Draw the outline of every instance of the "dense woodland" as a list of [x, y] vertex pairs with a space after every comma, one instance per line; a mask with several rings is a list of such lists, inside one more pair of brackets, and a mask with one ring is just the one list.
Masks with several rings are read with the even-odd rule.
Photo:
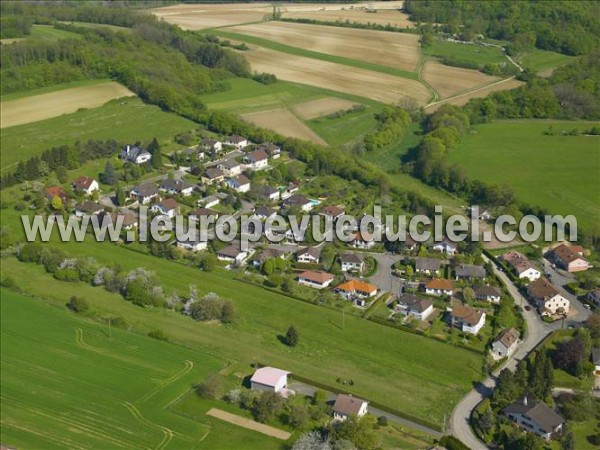
[[513, 46], [519, 48], [530, 46], [571, 55], [584, 55], [597, 48], [600, 43], [600, 3], [593, 1], [513, 1], [509, 0], [493, 1], [470, 1], [450, 0], [446, 1], [426, 0], [405, 0], [404, 9], [413, 21], [443, 24], [446, 32], [462, 36], [467, 41], [480, 34], [490, 38], [511, 42]]

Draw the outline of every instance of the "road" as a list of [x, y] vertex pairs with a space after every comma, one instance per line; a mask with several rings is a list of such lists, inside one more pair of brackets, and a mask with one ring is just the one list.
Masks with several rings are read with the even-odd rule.
[[[518, 362], [527, 356], [546, 336], [562, 327], [562, 320], [549, 324], [543, 322], [534, 310], [526, 311], [524, 307], [527, 301], [512, 282], [509, 277], [494, 264], [492, 264], [495, 273], [504, 284], [517, 305], [523, 308], [522, 313], [527, 325], [526, 335], [518, 349], [507, 361], [490, 376], [480, 383], [457, 404], [450, 419], [450, 433], [459, 439], [473, 450], [483, 450], [487, 448], [474, 434], [469, 425], [469, 420], [472, 412], [480, 402], [491, 395], [496, 383], [496, 377], [505, 367], [514, 371]], [[576, 312], [566, 321], [566, 325], [574, 325], [585, 321], [591, 313], [582, 306], [576, 307], [580, 302], [570, 296], [569, 298], [575, 306]], [[491, 261], [484, 256], [486, 263]]]
[[395, 263], [404, 259], [404, 256], [390, 253], [389, 252], [381, 253], [347, 250], [347, 253], [355, 253], [365, 257], [369, 256], [374, 258], [377, 262], [377, 272], [369, 277], [370, 282], [379, 288], [380, 290], [389, 292], [393, 294], [399, 294], [403, 281], [393, 275], [392, 267]]
[[[376, 417], [385, 416], [388, 420], [413, 429], [429, 434], [437, 438], [441, 438], [443, 434], [437, 431], [388, 412], [369, 406], [368, 409], [369, 414], [376, 416]], [[293, 390], [298, 393], [312, 397], [317, 389], [318, 388], [305, 383], [297, 381], [293, 381], [289, 383], [288, 388]], [[324, 391], [328, 394], [327, 401], [331, 403], [335, 401], [336, 394], [329, 391]]]

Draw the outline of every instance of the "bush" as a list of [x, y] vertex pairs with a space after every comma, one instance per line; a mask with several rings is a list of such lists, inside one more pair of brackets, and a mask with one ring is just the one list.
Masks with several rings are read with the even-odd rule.
[[17, 287], [16, 283], [12, 277], [8, 276], [4, 278], [3, 278], [1, 282], [0, 283], [1, 286], [10, 289], [14, 289]]
[[286, 333], [285, 340], [286, 345], [291, 346], [289, 347], [294, 347], [298, 344], [299, 340], [299, 334], [297, 330], [292, 326], [290, 326], [287, 331]]
[[202, 397], [212, 399], [216, 399], [220, 398], [223, 394], [223, 385], [221, 377], [217, 375], [212, 375], [206, 380], [200, 384], [195, 386], [196, 393]]
[[80, 297], [72, 296], [67, 304], [67, 308], [74, 312], [79, 313], [83, 313], [89, 310], [89, 304], [85, 299]]
[[380, 426], [387, 426], [388, 422], [388, 418], [385, 416], [379, 416], [377, 420], [377, 424]]
[[168, 339], [166, 335], [160, 330], [156, 329], [158, 330], [153, 330], [148, 333], [148, 336], [154, 339], [165, 341], [168, 341]]

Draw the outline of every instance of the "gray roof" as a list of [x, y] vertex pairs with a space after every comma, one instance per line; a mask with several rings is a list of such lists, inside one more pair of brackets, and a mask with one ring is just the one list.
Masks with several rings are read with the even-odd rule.
[[360, 255], [353, 253], [348, 253], [340, 255], [340, 261], [342, 262], [349, 263], [362, 264], [363, 262], [363, 257]]
[[269, 217], [277, 212], [273, 209], [268, 207], [258, 207], [254, 209], [254, 213], [256, 216], [263, 217]]
[[440, 270], [442, 261], [438, 259], [433, 258], [421, 257], [417, 257], [415, 260], [415, 266], [416, 270], [423, 270], [436, 271]]
[[105, 210], [104, 209], [104, 207], [97, 203], [87, 200], [82, 203], [75, 208], [79, 211], [80, 211], [88, 213], [93, 213], [101, 211]]
[[121, 151], [121, 157], [129, 160], [134, 161], [140, 156], [148, 154], [149, 156], [150, 154], [148, 151], [138, 146], [134, 145], [128, 145]]
[[194, 187], [194, 185], [184, 180], [166, 179], [159, 183], [159, 189], [171, 190], [179, 192]]
[[231, 169], [237, 167], [241, 165], [241, 163], [240, 163], [234, 159], [229, 159], [219, 163], [219, 165], [217, 166], [227, 169]]
[[150, 182], [147, 182], [135, 187], [134, 189], [136, 193], [143, 197], [148, 197], [159, 194], [158, 193], [158, 191], [155, 185]]
[[485, 285], [481, 285], [483, 286], [477, 286], [474, 290], [476, 296], [483, 296], [488, 297], [497, 296], [501, 296], [501, 292], [499, 288], [491, 286]]
[[254, 191], [256, 195], [267, 198], [274, 194], [279, 192], [278, 190], [270, 186], [266, 185], [261, 185], [255, 187]]
[[414, 311], [421, 313], [427, 309], [432, 305], [432, 301], [417, 296], [412, 294], [401, 294], [398, 299], [399, 304], [404, 306]]
[[284, 255], [285, 255], [285, 251], [270, 247], [265, 249], [258, 255], [258, 256], [254, 258], [257, 262], [264, 263], [267, 259], [279, 258]]
[[219, 178], [224, 176], [222, 170], [215, 168], [207, 168], [205, 171], [205, 177], [211, 179]]
[[485, 268], [481, 266], [473, 265], [460, 265], [455, 268], [456, 277], [460, 277], [481, 278], [485, 278], [486, 274]]
[[593, 348], [592, 353], [592, 360], [595, 365], [600, 365], [600, 347], [596, 347], [598, 348]]
[[565, 420], [544, 403], [536, 401], [531, 401], [527, 402], [519, 401], [508, 406], [502, 411], [506, 414], [520, 414], [526, 417], [539, 426], [544, 432], [549, 433], [553, 432], [556, 427], [564, 423]]
[[310, 200], [304, 196], [299, 194], [295, 194], [290, 197], [284, 201], [285, 204], [289, 206], [289, 205], [293, 206], [296, 205], [301, 206], [310, 203]]
[[297, 253], [297, 257], [305, 254], [309, 254], [315, 258], [319, 258], [321, 253], [321, 249], [318, 247], [308, 247], [300, 251]]
[[511, 347], [519, 338], [520, 334], [515, 328], [510, 328], [501, 332], [493, 342], [500, 342], [507, 348]]

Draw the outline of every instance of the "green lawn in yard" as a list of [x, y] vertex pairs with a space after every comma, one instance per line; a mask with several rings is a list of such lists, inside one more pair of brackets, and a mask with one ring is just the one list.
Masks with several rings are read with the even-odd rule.
[[[451, 151], [448, 157], [451, 163], [457, 163], [465, 168], [469, 177], [491, 183], [505, 184], [513, 187], [519, 200], [528, 204], [542, 207], [554, 214], [574, 214], [582, 227], [590, 226], [600, 221], [600, 204], [599, 200], [600, 186], [600, 136], [563, 136], [559, 133], [564, 130], [569, 131], [575, 128], [582, 130], [590, 128], [594, 123], [524, 120], [522, 121], [498, 121], [493, 123], [475, 126], [471, 135], [467, 136], [457, 148]], [[544, 134], [551, 124], [556, 134], [552, 136]]]
[[463, 44], [438, 40], [436, 40], [430, 45], [422, 49], [425, 55], [473, 64], [477, 65], [481, 68], [487, 64], [496, 64], [503, 63], [510, 64], [502, 50], [496, 47], [484, 47], [479, 45]]
[[591, 418], [584, 422], [574, 422], [572, 421], [568, 422], [568, 429], [574, 434], [575, 440], [575, 448], [578, 450], [596, 450], [598, 449], [597, 445], [592, 444], [587, 438], [593, 435], [600, 433], [600, 426], [596, 418]]
[[193, 419], [181, 415], [170, 409], [170, 405], [190, 390], [191, 386], [226, 366], [223, 360], [188, 348], [138, 335], [113, 327], [109, 331], [106, 325], [84, 319], [68, 311], [58, 301], [56, 306], [5, 289], [1, 292], [2, 346], [2, 444], [22, 448], [126, 448], [241, 448], [274, 449], [281, 448], [280, 441], [205, 416]]
[[[258, 362], [283, 368], [328, 385], [337, 386], [337, 378], [354, 380], [352, 392], [419, 418], [441, 424], [443, 417], [481, 375], [483, 358], [463, 350], [347, 315], [344, 327], [342, 314], [338, 311], [311, 305], [233, 279], [234, 273], [220, 269], [208, 273], [177, 263], [145, 255], [108, 243], [83, 242], [79, 243], [57, 244], [69, 254], [95, 258], [102, 263], [119, 262], [125, 270], [143, 266], [155, 272], [168, 293], [174, 290], [185, 296], [190, 285], [196, 285], [201, 294], [212, 291], [235, 302], [239, 320], [232, 326], [198, 323], [174, 311], [139, 308], [125, 301], [118, 295], [80, 283], [75, 285], [57, 281], [43, 272], [43, 268], [7, 258], [3, 261], [3, 275], [10, 275], [24, 290], [62, 305], [74, 293], [88, 299], [99, 316], [124, 317], [135, 329], [145, 333], [156, 328], [161, 329], [172, 341], [216, 355], [248, 364]], [[278, 338], [292, 324], [300, 333], [300, 344], [292, 349], [281, 344]]]
[[91, 139], [114, 139], [118, 141], [131, 142], [139, 141], [148, 142], [155, 136], [163, 146], [163, 153], [181, 147], [173, 141], [173, 136], [178, 133], [198, 128], [197, 124], [175, 114], [164, 112], [155, 106], [144, 104], [139, 98], [125, 98], [111, 101], [101, 107], [84, 110], [74, 113], [32, 123], [0, 129], [2, 170], [12, 166], [20, 160], [24, 160], [54, 146], [58, 146]]

